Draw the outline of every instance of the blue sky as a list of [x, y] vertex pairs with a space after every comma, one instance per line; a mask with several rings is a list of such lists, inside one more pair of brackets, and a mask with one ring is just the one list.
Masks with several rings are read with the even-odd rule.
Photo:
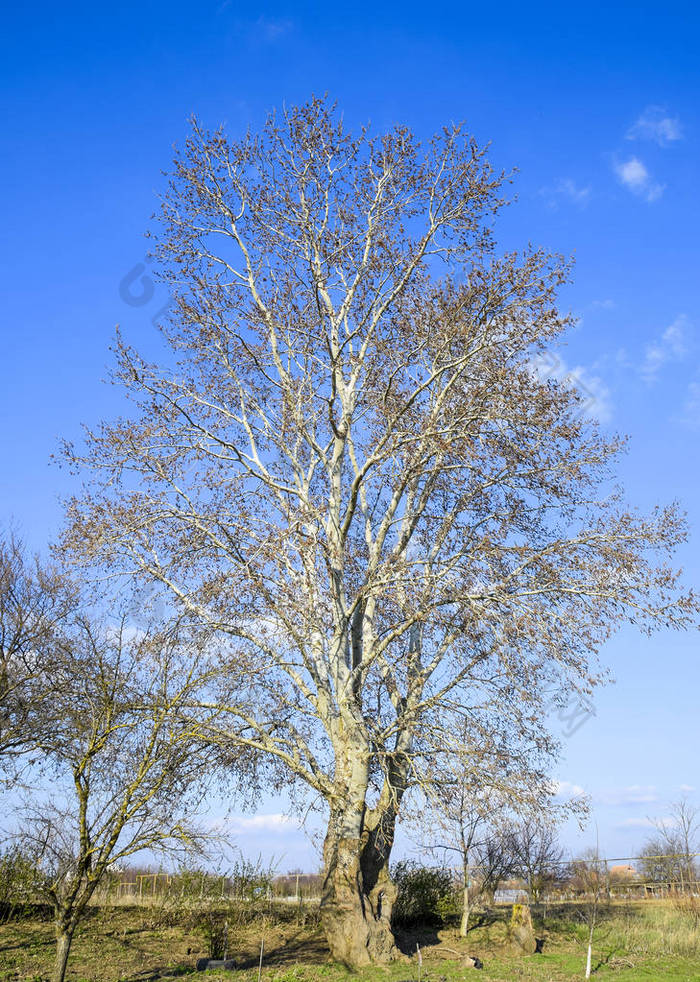
[[[158, 293], [139, 307], [123, 302], [119, 287], [143, 258], [145, 231], [174, 143], [183, 139], [191, 112], [212, 126], [224, 121], [232, 134], [260, 124], [267, 109], [327, 91], [337, 99], [350, 125], [406, 123], [425, 137], [445, 122], [463, 119], [479, 141], [490, 141], [496, 165], [519, 168], [516, 205], [505, 212], [498, 235], [506, 248], [532, 241], [576, 257], [575, 281], [562, 299], [580, 317], [559, 370], [576, 371], [607, 425], [633, 438], [621, 471], [632, 501], [644, 507], [679, 496], [687, 509], [694, 536], [680, 558], [691, 582], [699, 582], [700, 506], [698, 448], [700, 436], [700, 197], [698, 193], [700, 150], [700, 15], [691, 3], [460, 4], [246, 4], [202, 0], [196, 3], [36, 4], [3, 13], [0, 78], [3, 119], [0, 188], [3, 197], [0, 425], [0, 522], [16, 521], [31, 544], [40, 548], [60, 525], [59, 495], [71, 488], [67, 473], [47, 463], [60, 437], [79, 438], [80, 424], [114, 412], [120, 395], [103, 384], [115, 324], [144, 348], [153, 343], [152, 319], [166, 298]], [[596, 697], [595, 713], [568, 738], [558, 777], [566, 786], [590, 793], [602, 851], [619, 857], [633, 853], [646, 833], [646, 817], [663, 815], [667, 801], [700, 786], [697, 758], [700, 698], [697, 634], [646, 638], [625, 631], [603, 653], [618, 682]], [[261, 816], [234, 821], [241, 849], [282, 855], [281, 866], [316, 865], [312, 847], [294, 825], [279, 818], [285, 803], [266, 801]], [[592, 824], [582, 836], [568, 829], [567, 842], [574, 851], [596, 839]]]

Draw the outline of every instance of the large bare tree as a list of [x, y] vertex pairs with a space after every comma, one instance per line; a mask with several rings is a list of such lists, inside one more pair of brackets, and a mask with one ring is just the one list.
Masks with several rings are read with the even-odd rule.
[[537, 249], [498, 256], [492, 234], [492, 219], [504, 201], [504, 179], [488, 163], [486, 151], [452, 125], [423, 146], [403, 126], [376, 136], [350, 133], [328, 102], [318, 99], [269, 119], [260, 134], [233, 140], [194, 124], [163, 200], [154, 246], [174, 302], [163, 334], [169, 350], [158, 366], [118, 340], [116, 380], [127, 388], [134, 412], [87, 433], [86, 447], [68, 449], [69, 458], [92, 473], [90, 490], [72, 505], [67, 544], [105, 565], [164, 584], [191, 615], [237, 643], [227, 671], [239, 683], [225, 726], [211, 740], [254, 748], [327, 802], [329, 817], [324, 849], [323, 923], [335, 957], [356, 965], [394, 954], [390, 918], [394, 892], [387, 869], [396, 818], [407, 786], [425, 779], [456, 712], [468, 721], [471, 742], [502, 740], [521, 731], [547, 753], [541, 702], [546, 688], [589, 690], [599, 676], [594, 654], [620, 620], [678, 626], [693, 618], [695, 602], [678, 594], [676, 575], [663, 558], [685, 535], [684, 521], [673, 506], [640, 518], [608, 483], [624, 440], [604, 437], [582, 411], [583, 399], [570, 385], [543, 377], [537, 366], [569, 323], [556, 307], [557, 288], [568, 278], [567, 264]]

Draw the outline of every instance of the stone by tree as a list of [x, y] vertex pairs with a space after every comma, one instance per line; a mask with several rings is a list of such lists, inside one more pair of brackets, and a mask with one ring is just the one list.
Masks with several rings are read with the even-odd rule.
[[526, 954], [534, 954], [537, 949], [537, 942], [534, 933], [530, 909], [528, 905], [516, 903], [512, 908], [509, 926], [509, 937], [518, 950]]
[[639, 517], [609, 482], [625, 440], [605, 437], [586, 415], [576, 389], [537, 370], [570, 322], [557, 308], [557, 290], [570, 274], [566, 263], [538, 249], [498, 255], [492, 232], [493, 219], [505, 201], [505, 177], [492, 171], [485, 149], [451, 125], [424, 146], [403, 126], [379, 135], [349, 133], [336, 109], [319, 99], [269, 119], [261, 132], [234, 141], [195, 122], [164, 197], [153, 243], [174, 304], [162, 334], [170, 352], [152, 364], [119, 338], [115, 380], [126, 388], [132, 408], [125, 418], [89, 430], [85, 445], [66, 453], [89, 477], [90, 489], [73, 503], [65, 545], [104, 566], [163, 584], [191, 617], [236, 645], [222, 671], [236, 683], [226, 725], [210, 737], [222, 747], [245, 746], [267, 758], [278, 777], [305, 786], [328, 804], [322, 919], [334, 956], [354, 966], [393, 956], [390, 918], [394, 891], [388, 869], [396, 819], [407, 787], [430, 778], [430, 766], [457, 714], [468, 722], [472, 744], [523, 734], [545, 757], [554, 747], [544, 731], [542, 699], [549, 688], [587, 693], [600, 677], [595, 652], [620, 621], [682, 627], [695, 616], [695, 600], [680, 593], [666, 556], [685, 536], [684, 519], [673, 506]]

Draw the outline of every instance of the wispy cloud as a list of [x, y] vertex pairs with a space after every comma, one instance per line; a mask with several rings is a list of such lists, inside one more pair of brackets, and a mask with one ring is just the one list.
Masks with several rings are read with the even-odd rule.
[[694, 381], [689, 384], [683, 409], [682, 422], [693, 428], [700, 428], [700, 382]]
[[665, 108], [657, 105], [649, 105], [642, 113], [633, 125], [628, 130], [625, 137], [629, 140], [650, 140], [661, 146], [666, 146], [673, 142], [681, 140], [683, 136], [682, 126], [678, 117], [670, 117]]
[[289, 816], [281, 813], [271, 813], [239, 818], [237, 822], [238, 827], [244, 829], [249, 829], [276, 830], [287, 827], [299, 827], [298, 822]]
[[259, 814], [248, 816], [237, 816], [233, 815], [222, 818], [216, 818], [211, 822], [212, 827], [219, 831], [232, 831], [238, 833], [265, 831], [296, 830], [301, 827], [299, 821], [282, 813], [273, 813], [271, 814]]
[[625, 828], [653, 829], [668, 828], [674, 828], [677, 824], [673, 817], [666, 816], [656, 819], [652, 819], [648, 817], [641, 817], [637, 816], [628, 818], [616, 824], [616, 828], [620, 829]]
[[628, 828], [639, 829], [652, 829], [654, 826], [650, 819], [641, 817], [631, 817], [621, 821], [621, 822], [616, 823], [615, 828], [620, 829]]
[[573, 369], [571, 374], [576, 378], [580, 387], [587, 393], [589, 401], [586, 412], [588, 417], [597, 419], [600, 423], [608, 423], [612, 417], [612, 402], [610, 390], [600, 377], [592, 374], [585, 368], [579, 365]]
[[554, 792], [557, 797], [566, 798], [578, 798], [585, 795], [585, 791], [583, 787], [575, 783], [567, 781], [557, 781], [554, 782]]
[[662, 367], [668, 363], [680, 361], [688, 350], [690, 327], [689, 318], [684, 314], [680, 314], [663, 332], [659, 338], [646, 346], [644, 360], [640, 368], [640, 374], [644, 381], [650, 384], [655, 382]]
[[614, 163], [614, 169], [620, 183], [634, 194], [649, 202], [657, 200], [663, 193], [665, 186], [654, 181], [644, 163], [638, 157], [632, 157], [626, 161]]
[[627, 806], [656, 803], [659, 799], [659, 795], [655, 786], [648, 786], [632, 785], [618, 788], [608, 789], [597, 793], [594, 797], [596, 802], [607, 805], [616, 806]]
[[289, 33], [293, 27], [293, 21], [287, 18], [278, 18], [268, 17], [261, 15], [255, 23], [254, 27], [260, 38], [265, 41], [272, 42]]
[[541, 188], [538, 194], [546, 199], [547, 206], [553, 209], [557, 208], [561, 201], [568, 201], [579, 207], [585, 207], [592, 195], [592, 189], [590, 185], [580, 186], [572, 179], [567, 177], [557, 180], [554, 185]]

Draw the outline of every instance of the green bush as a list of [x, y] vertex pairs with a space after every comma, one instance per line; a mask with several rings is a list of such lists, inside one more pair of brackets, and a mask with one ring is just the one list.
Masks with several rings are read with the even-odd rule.
[[216, 959], [226, 958], [228, 954], [228, 948], [230, 943], [229, 930], [229, 924], [226, 912], [214, 909], [205, 909], [198, 912], [196, 919], [196, 926], [206, 942], [209, 957]]
[[15, 846], [0, 854], [0, 903], [25, 903], [36, 899], [36, 894], [43, 887], [45, 879], [31, 857], [24, 853], [19, 847]]
[[457, 911], [457, 906], [453, 881], [450, 871], [446, 869], [423, 867], [414, 862], [402, 861], [394, 867], [392, 874], [398, 893], [392, 914], [394, 924], [410, 926], [420, 924], [439, 925], [450, 919]]
[[27, 914], [32, 906], [36, 906], [36, 901], [41, 898], [41, 892], [45, 885], [45, 879], [32, 858], [15, 845], [0, 855], [0, 922]]

